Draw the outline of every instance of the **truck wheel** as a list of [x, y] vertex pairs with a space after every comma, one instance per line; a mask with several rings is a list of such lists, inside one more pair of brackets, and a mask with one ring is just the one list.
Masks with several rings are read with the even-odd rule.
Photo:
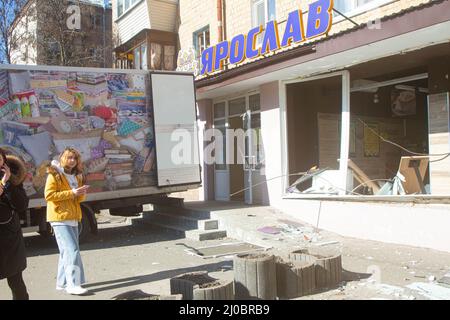
[[87, 241], [90, 235], [90, 224], [87, 215], [83, 209], [83, 216], [81, 222], [80, 221], [78, 225], [79, 237], [79, 242], [82, 243]]
[[82, 212], [82, 221], [78, 224], [79, 230], [79, 239], [80, 243], [88, 241], [91, 235], [93, 234], [97, 234], [98, 229], [97, 228], [97, 223], [94, 212], [93, 211], [90, 207], [83, 205], [81, 206]]
[[47, 223], [46, 228], [44, 229], [39, 230], [38, 233], [43, 237], [47, 239], [53, 237], [52, 228], [50, 224], [51, 223]]

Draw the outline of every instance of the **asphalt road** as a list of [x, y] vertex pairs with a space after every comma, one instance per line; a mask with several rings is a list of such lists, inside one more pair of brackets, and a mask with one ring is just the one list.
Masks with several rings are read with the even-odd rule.
[[[132, 225], [121, 218], [112, 217], [117, 221], [106, 221], [99, 225], [99, 234], [80, 246], [87, 282], [85, 286], [91, 293], [85, 297], [73, 296], [55, 290], [58, 258], [58, 249], [54, 238], [45, 239], [37, 234], [30, 234], [25, 236], [28, 259], [28, 267], [23, 274], [30, 296], [31, 300], [109, 300], [120, 294], [135, 290], [141, 290], [146, 293], [156, 295], [170, 295], [170, 278], [184, 273], [198, 271], [209, 271], [211, 276], [221, 279], [232, 279], [232, 259], [228, 258], [205, 259], [187, 253], [185, 245], [196, 248], [220, 243], [229, 239], [198, 242], [182, 238], [173, 232], [161, 229], [135, 221]], [[0, 300], [6, 300], [11, 299], [11, 294], [6, 282], [4, 279], [0, 283]]]
[[[80, 297], [66, 294], [55, 290], [58, 258], [58, 249], [54, 238], [45, 239], [36, 234], [25, 235], [28, 258], [28, 267], [23, 274], [32, 300], [111, 300], [117, 296], [137, 290], [153, 295], [170, 295], [170, 278], [185, 273], [199, 271], [208, 271], [210, 275], [218, 279], [227, 280], [234, 279], [232, 255], [206, 259], [189, 253], [187, 247], [198, 248], [239, 241], [230, 238], [198, 242], [183, 238], [172, 231], [167, 231], [144, 223], [138, 218], [130, 220], [119, 217], [102, 216], [99, 220], [99, 234], [80, 246], [87, 280], [86, 288], [90, 290], [90, 295]], [[426, 299], [431, 298], [405, 287], [418, 282], [435, 285], [435, 281], [450, 271], [450, 254], [432, 250], [342, 237], [337, 235], [329, 235], [325, 237], [340, 241], [343, 265], [343, 283], [338, 287], [298, 299], [305, 300], [391, 299], [395, 300]], [[4, 279], [0, 284], [0, 300], [10, 300], [12, 295]], [[277, 255], [285, 254], [284, 240], [271, 243], [279, 242], [280, 246], [275, 245], [267, 252]], [[441, 297], [450, 295], [449, 289], [434, 286], [434, 293]]]

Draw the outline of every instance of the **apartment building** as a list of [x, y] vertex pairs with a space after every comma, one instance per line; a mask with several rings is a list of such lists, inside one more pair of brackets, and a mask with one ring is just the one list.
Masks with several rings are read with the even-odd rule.
[[42, 0], [29, 0], [24, 6], [14, 22], [13, 31], [18, 40], [17, 45], [12, 51], [12, 63], [16, 64], [41, 65], [59, 65], [89, 67], [102, 67], [106, 68], [112, 66], [112, 11], [110, 1], [98, 0], [59, 1], [54, 3]]
[[[197, 60], [197, 97], [202, 130], [214, 128], [222, 133], [223, 147], [216, 148], [214, 165], [203, 164], [204, 199], [272, 205], [316, 226], [350, 236], [440, 249], [450, 251], [450, 240], [446, 228], [450, 222], [450, 138], [449, 134], [450, 48], [450, 2], [439, 0], [296, 0], [179, 0], [180, 20], [179, 30], [180, 52], [193, 52]], [[239, 149], [228, 129], [249, 131], [244, 147]]]
[[178, 45], [177, 31], [178, 25], [178, 0], [112, 0], [113, 16], [113, 25], [115, 45], [115, 67], [125, 69], [164, 70], [175, 70], [177, 57]]

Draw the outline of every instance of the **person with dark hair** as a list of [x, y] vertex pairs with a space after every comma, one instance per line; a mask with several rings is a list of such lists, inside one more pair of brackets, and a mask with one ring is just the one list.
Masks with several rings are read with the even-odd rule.
[[84, 185], [83, 180], [83, 166], [80, 153], [75, 148], [66, 148], [59, 157], [59, 161], [53, 161], [51, 165], [48, 169], [48, 175], [45, 188], [45, 198], [47, 202], [47, 221], [50, 222], [54, 232], [60, 253], [58, 267], [56, 290], [64, 290], [71, 295], [83, 295], [89, 292], [80, 286], [85, 282], [84, 271], [80, 253], [79, 241], [78, 224], [82, 218], [82, 214], [80, 202], [84, 201], [89, 186]]
[[0, 279], [7, 279], [8, 284], [11, 289], [13, 300], [28, 300], [29, 296], [22, 275], [27, 266], [25, 248], [19, 215], [27, 210], [29, 200], [23, 187], [23, 182], [26, 176], [26, 169], [24, 163], [18, 158], [11, 155], [7, 155], [3, 149], [0, 149], [0, 254]]

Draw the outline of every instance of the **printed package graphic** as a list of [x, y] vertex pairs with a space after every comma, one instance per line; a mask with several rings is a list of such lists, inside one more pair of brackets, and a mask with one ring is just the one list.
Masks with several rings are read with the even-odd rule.
[[44, 190], [47, 168], [60, 154], [66, 147], [74, 147], [80, 151], [84, 165], [84, 172], [91, 193], [116, 190], [124, 188], [137, 188], [156, 185], [153, 116], [150, 97], [146, 95], [150, 81], [147, 75], [118, 73], [66, 72], [9, 70], [0, 72], [0, 147], [24, 160], [29, 173], [24, 185], [28, 195], [32, 198], [42, 198]]

